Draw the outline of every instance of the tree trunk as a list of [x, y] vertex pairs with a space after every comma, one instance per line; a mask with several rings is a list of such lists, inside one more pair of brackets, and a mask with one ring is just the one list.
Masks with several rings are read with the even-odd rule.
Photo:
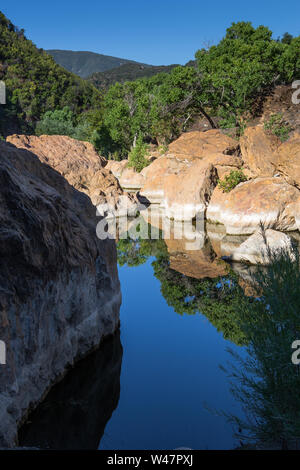
[[212, 118], [208, 115], [206, 111], [200, 106], [200, 108], [199, 108], [201, 113], [208, 121], [212, 128], [213, 129], [217, 129], [218, 127], [214, 122]]

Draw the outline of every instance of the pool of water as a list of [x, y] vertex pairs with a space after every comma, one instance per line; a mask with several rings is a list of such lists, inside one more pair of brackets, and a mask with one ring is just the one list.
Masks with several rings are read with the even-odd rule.
[[136, 267], [123, 266], [119, 270], [123, 299], [121, 310], [121, 341], [124, 349], [121, 376], [121, 390], [119, 403], [106, 427], [99, 448], [104, 449], [174, 449], [180, 447], [187, 447], [195, 449], [228, 449], [236, 446], [231, 427], [223, 417], [217, 416], [206, 408], [223, 410], [240, 414], [240, 410], [229, 390], [228, 382], [224, 373], [220, 370], [219, 365], [229, 359], [228, 346], [240, 352], [241, 348], [224, 339], [222, 334], [202, 314], [188, 315], [179, 315], [167, 303], [160, 291], [160, 281], [154, 277], [151, 257], [143, 265]]
[[[170, 261], [169, 249], [163, 241], [143, 245], [122, 241], [119, 250], [119, 275], [121, 283], [122, 297], [120, 335], [107, 340], [98, 351], [82, 361], [53, 389], [45, 400], [30, 417], [28, 423], [20, 430], [20, 444], [45, 448], [152, 449], [175, 449], [181, 447], [196, 449], [230, 449], [240, 444], [233, 438], [233, 429], [223, 416], [218, 415], [214, 410], [241, 415], [241, 409], [230, 392], [228, 379], [219, 366], [231, 359], [227, 347], [243, 355], [243, 348], [236, 339], [238, 335], [230, 318], [219, 318], [218, 302], [222, 302], [222, 297], [205, 304], [208, 314], [202, 314], [195, 297], [207, 287], [201, 276], [202, 253], [199, 253], [201, 263], [197, 265], [197, 254], [175, 253]], [[175, 270], [173, 266], [184, 271], [193, 272], [193, 278]], [[220, 277], [214, 288], [219, 288]]]

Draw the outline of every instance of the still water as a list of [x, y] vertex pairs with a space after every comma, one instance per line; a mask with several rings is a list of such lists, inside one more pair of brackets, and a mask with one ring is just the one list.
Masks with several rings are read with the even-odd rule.
[[230, 360], [228, 347], [243, 355], [243, 347], [239, 345], [238, 334], [230, 323], [230, 318], [220, 320], [217, 306], [219, 299], [206, 304], [209, 315], [201, 313], [195, 298], [200, 290], [207, 287], [201, 276], [201, 269], [208, 269], [203, 260], [203, 253], [184, 253], [177, 247], [170, 256], [170, 247], [161, 240], [148, 245], [123, 241], [119, 243], [119, 274], [123, 298], [120, 314], [121, 321], [120, 334], [105, 341], [100, 350], [78, 364], [50, 393], [41, 405], [31, 415], [27, 424], [20, 430], [20, 445], [48, 448], [151, 449], [174, 449], [181, 447], [196, 449], [232, 449], [240, 444], [233, 438], [233, 430], [224, 417], [218, 415], [212, 410], [220, 410], [240, 416], [242, 411], [230, 392], [228, 379], [218, 366]]

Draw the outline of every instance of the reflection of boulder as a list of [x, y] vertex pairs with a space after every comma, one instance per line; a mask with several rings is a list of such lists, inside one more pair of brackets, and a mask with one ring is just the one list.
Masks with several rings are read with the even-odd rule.
[[22, 427], [19, 433], [19, 444], [23, 446], [55, 449], [97, 449], [106, 425], [118, 403], [120, 391], [120, 378], [122, 355], [122, 350], [119, 331], [114, 336], [107, 339], [98, 350], [78, 363], [75, 369], [72, 369], [60, 383], [56, 385], [39, 407], [29, 416], [29, 422]]
[[290, 237], [283, 233], [268, 228], [263, 235], [260, 230], [256, 232], [248, 238], [235, 249], [231, 252], [230, 258], [234, 261], [246, 261], [252, 264], [269, 264], [271, 260], [269, 258], [269, 249], [271, 254], [280, 252], [282, 250], [287, 251], [292, 257], [292, 242]]
[[206, 243], [204, 247], [200, 250], [186, 250], [186, 239], [178, 240], [171, 239], [169, 240], [165, 240], [170, 258], [170, 268], [189, 277], [199, 279], [206, 278], [214, 278], [225, 275], [227, 271], [227, 267], [224, 261], [217, 259], [216, 256], [209, 243]]

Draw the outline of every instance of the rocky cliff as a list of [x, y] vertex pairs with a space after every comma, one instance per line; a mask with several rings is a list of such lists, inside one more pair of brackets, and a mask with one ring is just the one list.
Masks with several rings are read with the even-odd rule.
[[0, 446], [13, 446], [16, 440], [18, 426], [30, 408], [34, 407], [51, 387], [78, 358], [82, 357], [99, 344], [104, 337], [113, 333], [118, 328], [121, 297], [117, 272], [115, 242], [110, 240], [99, 241], [94, 234], [97, 222], [95, 209], [88, 196], [72, 187], [57, 171], [39, 160], [30, 147], [18, 148], [13, 144], [0, 142], [0, 190], [1, 212], [0, 249], [0, 339], [6, 343], [7, 352], [6, 365], [0, 365]]

